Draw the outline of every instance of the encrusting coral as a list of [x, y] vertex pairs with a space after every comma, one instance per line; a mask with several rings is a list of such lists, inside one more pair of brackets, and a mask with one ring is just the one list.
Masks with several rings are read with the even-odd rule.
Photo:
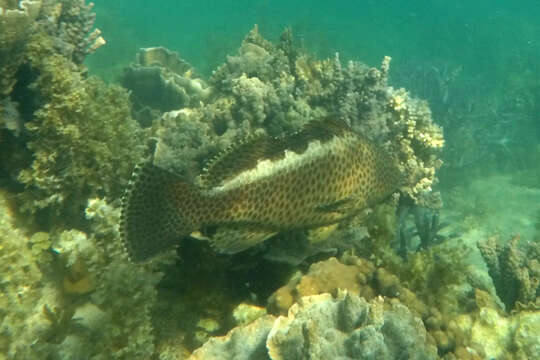
[[287, 316], [276, 319], [266, 341], [269, 355], [272, 360], [284, 360], [304, 357], [316, 359], [337, 358], [364, 359], [390, 359], [404, 357], [411, 359], [437, 359], [437, 349], [427, 336], [427, 333], [421, 321], [412, 314], [409, 309], [398, 302], [385, 303], [382, 298], [376, 298], [369, 302], [357, 295], [339, 291], [334, 297], [328, 293], [303, 297], [289, 309]]

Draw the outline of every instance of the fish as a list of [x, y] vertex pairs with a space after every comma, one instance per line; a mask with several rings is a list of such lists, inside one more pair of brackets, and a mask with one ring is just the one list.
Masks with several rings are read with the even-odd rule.
[[150, 161], [136, 169], [122, 200], [120, 231], [122, 241], [130, 259], [135, 262], [145, 261], [168, 249], [180, 244], [182, 238], [203, 233], [217, 253], [235, 254], [248, 249], [280, 233], [296, 230], [310, 230], [339, 223], [382, 201], [398, 189], [401, 181], [401, 174], [396, 160], [380, 147], [366, 137], [352, 130], [345, 122], [331, 119], [313, 120], [297, 132], [278, 137], [259, 135], [238, 143], [211, 162], [200, 176], [200, 184], [195, 184], [176, 174], [156, 166]]

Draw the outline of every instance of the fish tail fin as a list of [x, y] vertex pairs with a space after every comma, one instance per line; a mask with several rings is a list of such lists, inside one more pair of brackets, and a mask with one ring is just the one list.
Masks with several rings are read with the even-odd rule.
[[153, 165], [149, 162], [135, 168], [131, 181], [122, 200], [122, 205], [120, 229], [123, 244], [131, 260], [136, 262], [145, 260], [178, 243], [180, 239], [193, 231], [194, 225], [183, 216], [179, 206], [180, 202], [194, 196], [200, 196], [198, 189], [193, 185], [184, 181], [177, 175]]

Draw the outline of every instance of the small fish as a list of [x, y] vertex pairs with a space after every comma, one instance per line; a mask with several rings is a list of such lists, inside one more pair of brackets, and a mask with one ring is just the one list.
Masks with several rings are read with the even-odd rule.
[[400, 183], [400, 173], [394, 160], [380, 148], [338, 120], [313, 121], [299, 132], [278, 138], [260, 136], [241, 143], [215, 160], [201, 177], [202, 185], [197, 187], [176, 175], [149, 163], [137, 169], [124, 198], [120, 228], [125, 247], [132, 261], [143, 261], [179, 243], [180, 239], [198, 231], [212, 230], [209, 236], [210, 243], [218, 252], [232, 254], [245, 250], [283, 231], [299, 229], [312, 229], [338, 223], [357, 214], [366, 208], [384, 199], [397, 189]]

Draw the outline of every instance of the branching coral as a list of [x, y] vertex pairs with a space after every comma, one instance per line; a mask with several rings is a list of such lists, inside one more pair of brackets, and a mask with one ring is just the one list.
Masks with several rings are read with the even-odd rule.
[[95, 15], [92, 11], [93, 3], [86, 4], [86, 0], [61, 0], [62, 10], [58, 19], [59, 26], [58, 31], [59, 46], [63, 55], [70, 59], [77, 64], [82, 64], [86, 56], [92, 53], [105, 44], [104, 38], [100, 36], [102, 32], [98, 29], [91, 30], [94, 28]]

